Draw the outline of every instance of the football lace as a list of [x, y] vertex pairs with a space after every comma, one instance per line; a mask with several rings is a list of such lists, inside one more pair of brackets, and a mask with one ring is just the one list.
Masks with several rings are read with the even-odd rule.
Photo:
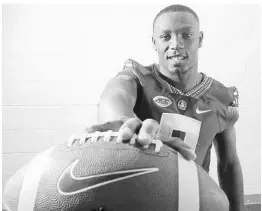
[[[108, 131], [102, 132], [98, 131], [91, 133], [85, 134], [84, 136], [80, 137], [78, 137], [74, 135], [70, 137], [67, 143], [67, 146], [70, 147], [76, 142], [77, 142], [78, 140], [79, 144], [83, 144], [87, 142], [88, 141], [93, 142], [97, 142], [98, 140], [102, 140], [105, 142], [109, 142], [115, 138], [116, 138], [118, 144], [123, 142], [119, 139], [117, 139], [118, 135], [118, 132], [114, 132], [111, 130]], [[154, 145], [155, 147], [155, 152], [158, 153], [159, 153], [161, 148], [163, 145], [162, 141], [158, 139], [153, 139], [152, 143], [151, 143], [148, 145], [140, 146], [145, 149], [149, 147], [149, 145]], [[133, 136], [128, 143], [131, 145], [134, 145], [137, 141], [137, 134], [134, 134]]]

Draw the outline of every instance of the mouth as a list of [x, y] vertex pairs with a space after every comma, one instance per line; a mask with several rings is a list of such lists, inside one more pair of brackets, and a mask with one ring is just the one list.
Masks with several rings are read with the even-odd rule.
[[176, 61], [180, 61], [184, 60], [188, 58], [186, 55], [182, 55], [181, 54], [177, 55], [167, 56], [167, 59], [170, 60]]

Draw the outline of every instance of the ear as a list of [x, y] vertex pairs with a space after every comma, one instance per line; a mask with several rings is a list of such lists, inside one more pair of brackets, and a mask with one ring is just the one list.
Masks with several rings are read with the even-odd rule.
[[152, 46], [155, 51], [157, 51], [156, 44], [156, 42], [153, 35], [152, 37]]
[[199, 38], [199, 48], [203, 47], [202, 46], [203, 40], [204, 36], [203, 38], [203, 32], [202, 31], [198, 32], [200, 33]]

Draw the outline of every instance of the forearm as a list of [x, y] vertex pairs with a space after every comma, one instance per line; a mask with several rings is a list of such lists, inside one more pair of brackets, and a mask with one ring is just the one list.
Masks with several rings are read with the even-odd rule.
[[230, 164], [225, 167], [218, 165], [218, 175], [220, 186], [223, 189], [227, 196], [230, 204], [230, 211], [244, 211], [244, 201], [243, 182], [243, 178], [241, 166], [239, 162], [239, 161], [232, 164]]
[[114, 93], [110, 95], [109, 94], [106, 98], [102, 98], [99, 103], [98, 108], [98, 123], [104, 123], [110, 121], [119, 120], [119, 118], [126, 117], [135, 117], [135, 115], [133, 111], [133, 106], [134, 102], [127, 96], [119, 95], [118, 93]]

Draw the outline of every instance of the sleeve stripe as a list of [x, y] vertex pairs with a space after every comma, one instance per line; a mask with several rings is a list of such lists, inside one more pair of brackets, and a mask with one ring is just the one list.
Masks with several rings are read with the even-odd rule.
[[228, 117], [229, 119], [233, 119], [234, 117], [238, 116], [239, 113], [238, 108], [238, 107], [229, 106], [228, 109], [229, 114]]

